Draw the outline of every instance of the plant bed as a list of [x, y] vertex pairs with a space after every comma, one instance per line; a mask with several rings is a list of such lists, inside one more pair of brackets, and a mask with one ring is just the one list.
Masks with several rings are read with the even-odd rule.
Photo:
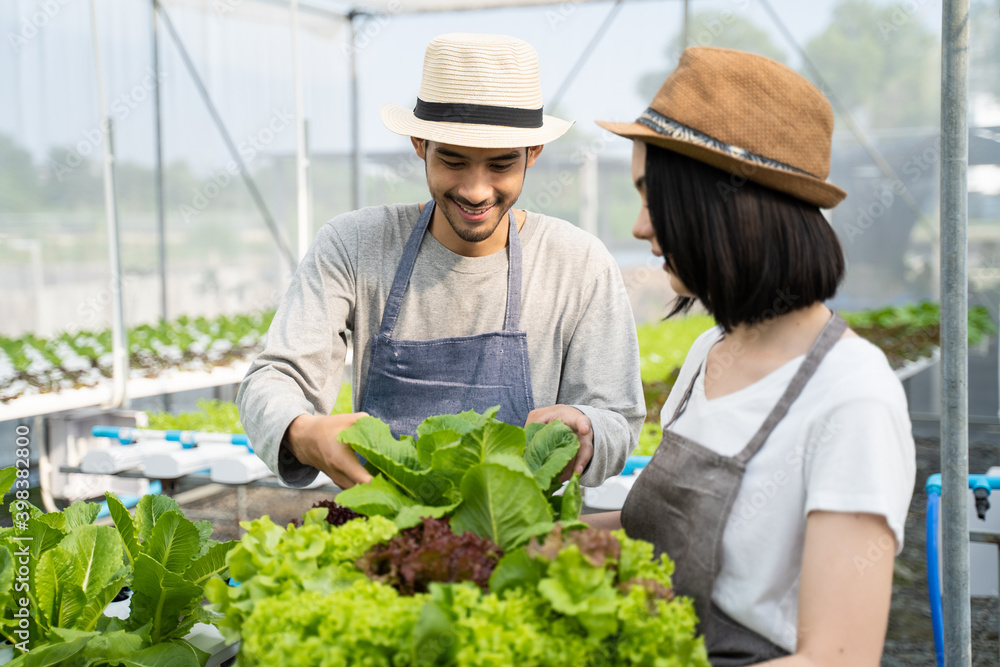
[[418, 430], [418, 438], [394, 439], [385, 425], [373, 418], [363, 418], [340, 436], [366, 458], [375, 480], [340, 493], [336, 501], [307, 511], [300, 525], [277, 526], [267, 517], [243, 524], [247, 532], [227, 560], [238, 587], [215, 581], [205, 591], [225, 617], [219, 627], [229, 641], [241, 640], [238, 665], [351, 665], [708, 665], [703, 642], [695, 633], [696, 619], [690, 599], [672, 596], [670, 577], [674, 565], [665, 556], [654, 561], [652, 545], [615, 532], [592, 529], [578, 521], [581, 504], [578, 475], [563, 486], [557, 477], [579, 448], [574, 434], [561, 422], [522, 429], [495, 421], [496, 408], [483, 415], [473, 413], [429, 418]]
[[[207, 371], [248, 359], [260, 351], [275, 311], [266, 311], [261, 313], [230, 316], [223, 315], [212, 319], [181, 317], [173, 321], [134, 327], [128, 331], [130, 378], [155, 378], [168, 371]], [[61, 390], [97, 386], [112, 377], [112, 331], [69, 331], [48, 339], [28, 334], [16, 339], [0, 336], [0, 404], [25, 395], [57, 392]]]

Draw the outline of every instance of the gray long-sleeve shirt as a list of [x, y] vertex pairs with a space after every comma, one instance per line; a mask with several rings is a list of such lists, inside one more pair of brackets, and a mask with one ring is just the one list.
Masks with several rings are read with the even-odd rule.
[[[403, 247], [420, 213], [417, 204], [372, 207], [338, 216], [323, 227], [299, 267], [269, 329], [265, 348], [250, 368], [237, 397], [241, 420], [258, 455], [287, 485], [305, 486], [315, 479], [316, 469], [299, 463], [280, 444], [289, 424], [300, 414], [330, 414], [341, 386], [349, 331], [353, 332], [354, 410], [359, 410], [366, 382], [372, 335], [377, 332]], [[523, 254], [521, 329], [527, 333], [532, 389], [536, 408], [557, 404], [572, 405], [586, 414], [593, 424], [595, 452], [581, 482], [593, 487], [621, 470], [629, 453], [634, 449], [645, 414], [635, 324], [621, 275], [615, 261], [598, 239], [563, 220], [529, 212], [520, 232]], [[483, 257], [465, 257], [449, 251], [429, 233], [424, 236], [392, 338], [418, 340], [479, 334], [503, 329], [508, 263], [506, 250]]]

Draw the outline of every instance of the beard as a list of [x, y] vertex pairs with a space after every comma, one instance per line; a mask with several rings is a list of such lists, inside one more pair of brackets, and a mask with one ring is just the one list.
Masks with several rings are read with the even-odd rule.
[[[448, 206], [441, 206], [442, 213], [457, 236], [467, 243], [479, 243], [490, 238], [516, 201], [516, 198], [508, 203], [506, 199], [502, 198], [495, 201], [492, 206], [499, 214], [493, 222], [486, 221], [472, 228], [460, 218], [454, 220]], [[468, 208], [481, 208], [471, 206], [466, 200], [457, 198], [446, 192], [442, 198], [449, 204], [457, 205], [461, 204]]]

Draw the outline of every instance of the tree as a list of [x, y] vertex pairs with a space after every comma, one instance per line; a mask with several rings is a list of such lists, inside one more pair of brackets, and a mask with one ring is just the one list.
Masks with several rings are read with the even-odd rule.
[[[940, 111], [940, 40], [916, 15], [917, 3], [878, 6], [868, 0], [843, 0], [833, 10], [833, 18], [826, 30], [805, 44], [805, 50], [830, 89], [862, 124], [875, 128], [937, 124]], [[816, 82], [812, 72], [804, 70], [804, 75]]]
[[[772, 42], [769, 34], [748, 19], [738, 15], [727, 9], [722, 10], [703, 10], [692, 13], [688, 18], [688, 46], [705, 46], [736, 49], [762, 55], [782, 63], [786, 62], [786, 54]], [[678, 61], [685, 44], [683, 25], [670, 41], [666, 50], [667, 59], [671, 64], [670, 69], [650, 73], [643, 76], [638, 85], [640, 94], [646, 99], [652, 98]]]

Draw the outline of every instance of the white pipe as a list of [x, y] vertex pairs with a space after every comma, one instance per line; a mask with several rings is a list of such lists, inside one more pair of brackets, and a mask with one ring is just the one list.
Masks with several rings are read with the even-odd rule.
[[299, 27], [298, 0], [290, 0], [290, 6], [293, 58], [293, 72], [296, 122], [296, 141], [298, 236], [297, 258], [301, 262], [307, 251], [311, 241], [308, 183], [309, 161], [306, 144], [306, 124], [304, 110], [302, 77], [299, 41]]
[[100, 49], [95, 0], [90, 0], [91, 17], [99, 109], [99, 117], [105, 131], [102, 138], [103, 156], [104, 194], [106, 211], [112, 290], [112, 352], [113, 386], [111, 400], [101, 407], [105, 409], [113, 409], [127, 406], [126, 386], [129, 369], [128, 349], [125, 339], [122, 298], [121, 266], [115, 192], [113, 138], [113, 128], [111, 119], [106, 113], [102, 63]]

